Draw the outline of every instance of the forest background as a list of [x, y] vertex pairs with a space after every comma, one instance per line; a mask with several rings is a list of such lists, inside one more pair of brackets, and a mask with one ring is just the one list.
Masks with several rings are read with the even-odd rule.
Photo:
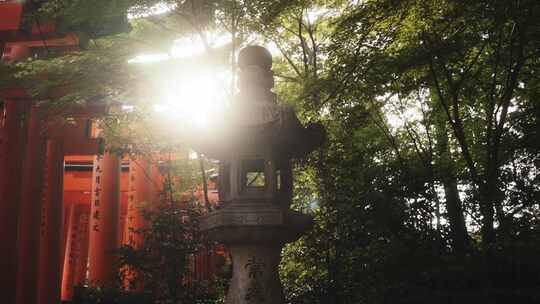
[[[210, 124], [233, 99], [236, 66], [235, 57], [241, 47], [251, 44], [267, 46], [274, 55], [275, 90], [281, 103], [293, 105], [304, 122], [322, 121], [329, 135], [326, 144], [304, 161], [296, 162], [294, 209], [314, 215], [316, 225], [310, 233], [284, 250], [280, 270], [288, 303], [508, 303], [536, 303], [540, 301], [540, 125], [540, 2], [532, 0], [494, 1], [463, 1], [447, 0], [406, 1], [384, 0], [361, 1], [123, 0], [52, 0], [36, 2], [36, 9], [26, 20], [60, 19], [65, 31], [83, 27], [89, 29], [82, 50], [62, 55], [50, 49], [20, 63], [0, 65], [0, 86], [23, 85], [44, 103], [60, 108], [67, 103], [102, 100], [117, 107], [105, 120], [107, 145], [127, 152], [186, 151], [185, 130], [198, 127]], [[115, 17], [129, 15], [129, 25], [120, 34], [102, 35]], [[186, 93], [182, 82], [199, 77], [202, 81], [195, 92]], [[70, 88], [62, 98], [48, 99], [48, 92], [59, 86]], [[201, 51], [183, 54], [182, 43], [188, 41]], [[219, 83], [218, 90], [208, 96], [205, 84]]]

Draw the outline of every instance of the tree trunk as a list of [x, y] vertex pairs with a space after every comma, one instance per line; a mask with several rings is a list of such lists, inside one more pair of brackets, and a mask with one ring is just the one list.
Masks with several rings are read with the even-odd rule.
[[453, 247], [456, 253], [463, 254], [471, 248], [469, 235], [468, 235], [464, 218], [462, 204], [459, 194], [457, 178], [455, 172], [456, 171], [454, 161], [450, 153], [449, 144], [448, 130], [444, 119], [437, 119], [436, 125], [437, 149], [438, 156], [439, 181], [443, 184], [445, 196], [445, 205], [450, 226], [450, 235]]
[[494, 206], [492, 196], [490, 192], [495, 190], [483, 185], [479, 187], [480, 193], [479, 197], [480, 207], [480, 212], [482, 216], [482, 225], [481, 232], [482, 242], [482, 246], [484, 250], [488, 250], [495, 240], [494, 219], [495, 212], [494, 211]]
[[444, 187], [446, 207], [447, 210], [450, 227], [452, 242], [454, 249], [457, 253], [464, 253], [470, 249], [470, 242], [466, 227], [466, 225], [463, 214], [462, 203], [459, 197], [459, 194], [457, 186], [457, 179], [452, 175], [442, 181]]

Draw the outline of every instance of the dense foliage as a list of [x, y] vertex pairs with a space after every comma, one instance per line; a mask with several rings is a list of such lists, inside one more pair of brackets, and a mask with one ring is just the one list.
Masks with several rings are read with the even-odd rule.
[[[314, 160], [313, 172], [309, 177], [319, 185], [319, 207], [314, 210], [320, 230], [306, 238], [303, 246], [292, 246], [283, 270], [291, 282], [291, 302], [377, 303], [482, 302], [538, 302], [538, 281], [533, 277], [540, 267], [533, 257], [538, 253], [538, 202], [539, 186], [537, 145], [529, 140], [538, 134], [537, 68], [539, 43], [538, 3], [524, 1], [463, 3], [458, 1], [424, 2], [370, 1], [351, 7], [339, 17], [327, 47], [326, 74], [317, 85], [327, 89], [317, 93], [315, 111], [324, 117], [332, 134], [328, 145]], [[304, 269], [317, 270], [311, 274]]]
[[[162, 134], [148, 105], [154, 95], [145, 91], [142, 98], [138, 88], [150, 88], [171, 75], [171, 71], [197, 65], [235, 69], [234, 52], [249, 43], [267, 44], [277, 51], [275, 62], [276, 91], [282, 103], [294, 104], [304, 121], [322, 121], [328, 130], [328, 142], [305, 161], [296, 162], [295, 208], [315, 215], [316, 224], [312, 232], [284, 250], [281, 274], [289, 303], [505, 303], [510, 302], [531, 303], [540, 302], [540, 261], [540, 161], [539, 154], [540, 118], [540, 2], [532, 0], [506, 1], [465, 1], [449, 0], [403, 1], [383, 0], [361, 1], [165, 1], [135, 0], [104, 8], [122, 11], [128, 6], [133, 14], [143, 14], [158, 3], [169, 5], [169, 12], [131, 20], [132, 32], [93, 40], [85, 51], [60, 57], [31, 60], [7, 67], [19, 82], [31, 83], [36, 96], [42, 96], [53, 85], [68, 85], [77, 89], [62, 98], [63, 103], [98, 98], [113, 102], [120, 100], [136, 108], [128, 114], [113, 114], [110, 119], [111, 143], [137, 150], [162, 148], [173, 149], [188, 136], [184, 130]], [[171, 49], [172, 41], [191, 34], [204, 42], [205, 52], [195, 58], [172, 58], [162, 63], [135, 65], [126, 62], [138, 54]], [[212, 42], [209, 32], [229, 33], [229, 44], [216, 47]], [[61, 18], [79, 20], [85, 13], [69, 8]], [[43, 72], [50, 76], [45, 81], [34, 82]], [[184, 126], [182, 121], [159, 119], [166, 122]], [[59, 0], [46, 2], [67, 5]], [[232, 89], [223, 94], [230, 97]]]
[[[115, 303], [220, 303], [224, 295], [225, 274], [218, 270], [214, 277], [200, 279], [193, 272], [194, 256], [201, 252], [210, 254], [214, 244], [205, 241], [198, 228], [198, 221], [204, 209], [202, 202], [189, 193], [189, 176], [185, 174], [185, 167], [190, 165], [188, 160], [175, 160], [161, 166], [161, 173], [165, 176], [164, 187], [156, 203], [141, 202], [137, 207], [145, 223], [143, 227], [130, 231], [142, 240], [128, 242], [116, 250], [118, 280], [114, 286], [90, 286], [86, 284], [76, 287], [72, 303], [76, 304]], [[184, 182], [183, 187], [175, 184], [181, 177]]]

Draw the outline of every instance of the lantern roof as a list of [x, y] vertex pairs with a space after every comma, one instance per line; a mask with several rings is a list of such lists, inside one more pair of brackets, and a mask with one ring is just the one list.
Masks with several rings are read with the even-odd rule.
[[235, 98], [232, 106], [213, 120], [214, 127], [193, 139], [193, 145], [195, 149], [210, 157], [218, 159], [227, 159], [239, 154], [246, 154], [269, 153], [278, 158], [301, 158], [321, 145], [325, 139], [325, 130], [321, 124], [315, 123], [303, 126], [292, 107], [278, 104], [276, 96], [271, 90], [273, 86], [272, 59], [270, 54], [265, 48], [258, 46], [249, 46], [240, 51], [238, 61], [240, 69], [238, 85], [240, 92]]

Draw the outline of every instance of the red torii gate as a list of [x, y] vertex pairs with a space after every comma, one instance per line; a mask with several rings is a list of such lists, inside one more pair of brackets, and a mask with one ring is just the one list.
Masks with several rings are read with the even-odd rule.
[[[68, 115], [76, 117], [75, 124], [67, 128], [57, 125], [49, 125], [44, 121], [50, 113], [45, 112], [45, 108], [33, 103], [22, 88], [1, 91], [1, 96], [5, 101], [2, 110], [0, 134], [1, 141], [0, 152], [0, 238], [7, 249], [0, 252], [0, 293], [8, 303], [59, 303], [62, 275], [64, 246], [63, 233], [63, 186], [64, 154], [88, 155], [97, 155], [99, 147], [97, 140], [87, 137], [84, 116], [92, 116], [105, 113], [89, 108], [80, 108]], [[55, 23], [33, 24], [31, 33], [20, 32], [19, 27], [24, 5], [18, 1], [0, 2], [0, 46], [2, 61], [9, 62], [23, 59], [31, 55], [31, 49], [55, 48], [65, 52], [79, 49], [79, 39], [75, 34], [69, 33], [60, 37], [54, 33]], [[118, 204], [112, 191], [104, 191], [104, 196], [111, 196], [110, 208], [105, 208], [105, 212]], [[113, 212], [112, 217], [105, 224], [117, 231], [118, 222]], [[104, 260], [90, 268], [90, 273], [98, 273], [95, 269], [108, 260]], [[99, 273], [95, 279], [100, 279]], [[114, 183], [114, 176], [110, 182]], [[43, 33], [49, 36], [44, 38]]]
[[[76, 122], [68, 127], [47, 123], [48, 113], [41, 106], [31, 104], [28, 98], [18, 92], [18, 94], [3, 94], [3, 98], [7, 100], [4, 112], [2, 128], [2, 158], [0, 164], [0, 224], [0, 237], [6, 246], [6, 251], [2, 250], [1, 262], [4, 270], [0, 275], [4, 284], [0, 288], [10, 286], [2, 293], [14, 302], [15, 295], [18, 303], [36, 303], [37, 299], [42, 303], [54, 303], [59, 298], [62, 266], [63, 243], [63, 185], [64, 155], [96, 155], [99, 151], [99, 143], [97, 138], [91, 138], [88, 133], [89, 117], [105, 113], [103, 106], [74, 109], [68, 114]], [[29, 117], [24, 121], [21, 116], [29, 110]]]
[[[59, 301], [64, 268], [71, 268], [70, 264], [65, 260], [64, 251], [72, 246], [65, 246], [65, 239], [69, 238], [71, 226], [67, 231], [63, 228], [64, 222], [63, 209], [64, 211], [63, 194], [64, 158], [68, 155], [95, 155], [99, 153], [100, 145], [100, 140], [95, 136], [94, 127], [91, 119], [106, 113], [105, 105], [97, 105], [93, 107], [85, 107], [67, 114], [75, 121], [67, 125], [59, 123], [48, 127], [47, 133], [50, 138], [47, 142], [47, 165], [46, 175], [47, 185], [43, 203], [44, 216], [42, 218], [42, 229], [40, 253], [39, 290], [40, 303], [51, 303]], [[64, 233], [68, 234], [64, 238]]]
[[[3, 185], [12, 184], [11, 191], [1, 191], [9, 197], [24, 188], [26, 195], [21, 196], [20, 210], [16, 210], [20, 201], [14, 198], [0, 201], [1, 215], [16, 220], [1, 222], [6, 226], [10, 225], [11, 229], [2, 229], [2, 239], [11, 243], [7, 248], [18, 248], [14, 252], [6, 251], [5, 256], [12, 259], [5, 265], [18, 265], [17, 270], [0, 274], [4, 282], [13, 282], [16, 277], [17, 303], [55, 303], [60, 297], [60, 285], [63, 279], [63, 299], [70, 299], [73, 284], [81, 283], [86, 276], [86, 261], [88, 256], [90, 281], [106, 285], [115, 283], [114, 261], [110, 252], [119, 246], [122, 235], [126, 236], [125, 243], [138, 244], [142, 241], [137, 234], [133, 234], [131, 229], [139, 229], [144, 222], [133, 205], [141, 201], [151, 201], [158, 189], [149, 189], [152, 183], [148, 181], [151, 166], [143, 159], [131, 162], [130, 192], [129, 223], [122, 226], [119, 220], [120, 195], [119, 190], [120, 174], [120, 157], [107, 153], [102, 157], [96, 156], [93, 178], [94, 182], [90, 220], [90, 241], [73, 242], [74, 229], [88, 231], [88, 220], [81, 222], [78, 217], [85, 211], [73, 208], [70, 212], [67, 232], [63, 227], [63, 185], [64, 155], [99, 155], [99, 140], [89, 135], [89, 118], [106, 112], [104, 106], [74, 109], [64, 114], [74, 119], [74, 123], [67, 125], [45, 123], [47, 115], [39, 106], [31, 105], [29, 123], [11, 123], [25, 129], [21, 132], [16, 128], [6, 128], [6, 123], [13, 120], [4, 119], [2, 145], [4, 155], [0, 177]], [[6, 111], [19, 104], [28, 105], [29, 101], [14, 95], [3, 95], [8, 99]], [[15, 140], [24, 141], [19, 133], [27, 133], [25, 152], [21, 153], [20, 145], [13, 145]], [[24, 170], [20, 180], [9, 175], [10, 171], [18, 166]], [[76, 261], [70, 261], [74, 246], [78, 246], [79, 255]], [[27, 165], [20, 166], [21, 161]], [[65, 242], [63, 235], [67, 234]]]
[[23, 156], [27, 125], [23, 122], [22, 117], [26, 112], [27, 105], [22, 103], [7, 102], [4, 106], [0, 131], [1, 144], [0, 149], [0, 239], [3, 245], [3, 249], [0, 252], [0, 291], [8, 303], [14, 303], [16, 289], [17, 255], [18, 215], [20, 210], [22, 170], [23, 166]]
[[[114, 261], [110, 252], [122, 242], [137, 246], [143, 242], [142, 238], [131, 231], [143, 226], [144, 222], [134, 206], [141, 201], [154, 202], [157, 198], [161, 181], [157, 166], [142, 158], [130, 162], [129, 203], [125, 224], [119, 223], [119, 176], [121, 161], [117, 156], [108, 153], [98, 158], [98, 139], [88, 136], [88, 119], [106, 113], [102, 105], [92, 105], [70, 109], [66, 114], [74, 118], [74, 124], [67, 126], [46, 122], [53, 115], [33, 102], [23, 89], [11, 89], [0, 92], [5, 102], [0, 109], [0, 240], [6, 248], [0, 251], [0, 291], [6, 303], [59, 303], [61, 289], [63, 299], [70, 299], [73, 284], [81, 283], [86, 277], [88, 260], [88, 279], [94, 283], [111, 284], [114, 280]], [[59, 37], [54, 35], [55, 27], [53, 23], [32, 26], [31, 33], [19, 33], [19, 28], [23, 7], [18, 1], [0, 2], [0, 48], [2, 61], [11, 62], [31, 56], [31, 49], [54, 48], [67, 52], [78, 49], [79, 39], [73, 32]], [[73, 207], [65, 217], [63, 211], [62, 188], [64, 172], [64, 159], [65, 155], [91, 155], [96, 157], [94, 168], [91, 211]], [[70, 265], [70, 259], [75, 251], [79, 253]], [[73, 241], [74, 233], [80, 236]], [[42, 34], [47, 34], [48, 38], [44, 39]]]

